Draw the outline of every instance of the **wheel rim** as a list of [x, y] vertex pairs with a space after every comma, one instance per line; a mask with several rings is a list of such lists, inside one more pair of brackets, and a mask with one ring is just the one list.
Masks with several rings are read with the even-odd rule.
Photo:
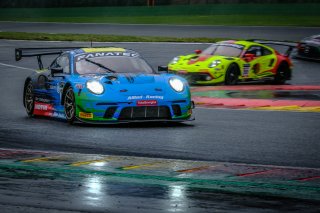
[[33, 88], [31, 83], [29, 83], [26, 89], [25, 93], [25, 97], [24, 102], [25, 100], [25, 106], [28, 113], [31, 113], [33, 109], [34, 101]]
[[280, 80], [283, 80], [285, 77], [285, 72], [282, 68], [279, 72], [279, 76]]
[[70, 89], [66, 92], [64, 104], [65, 110], [66, 118], [69, 120], [73, 119], [75, 111], [74, 100], [74, 95], [72, 90]]

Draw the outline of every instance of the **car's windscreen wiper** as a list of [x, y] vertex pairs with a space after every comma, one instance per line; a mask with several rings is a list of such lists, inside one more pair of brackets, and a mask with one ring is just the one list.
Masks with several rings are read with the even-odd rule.
[[102, 68], [106, 70], [111, 73], [113, 73], [117, 72], [107, 67], [102, 64], [98, 63], [86, 58], [85, 61], [86, 61], [95, 65], [97, 65], [97, 66]]

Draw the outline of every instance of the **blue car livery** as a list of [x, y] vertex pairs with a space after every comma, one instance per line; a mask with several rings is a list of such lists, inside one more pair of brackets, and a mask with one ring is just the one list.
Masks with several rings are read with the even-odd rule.
[[[143, 121], [174, 121], [179, 122], [193, 120], [192, 112], [193, 104], [188, 83], [182, 78], [172, 74], [155, 72], [151, 67], [137, 52], [129, 49], [110, 47], [102, 48], [20, 48], [15, 51], [17, 61], [24, 57], [38, 57], [39, 69], [26, 78], [24, 86], [23, 103], [29, 116], [38, 115], [65, 119], [71, 124], [77, 121], [89, 123], [109, 123]], [[51, 64], [48, 69], [43, 69], [41, 57], [45, 55], [55, 55], [59, 55]], [[159, 67], [165, 71], [166, 67]]]

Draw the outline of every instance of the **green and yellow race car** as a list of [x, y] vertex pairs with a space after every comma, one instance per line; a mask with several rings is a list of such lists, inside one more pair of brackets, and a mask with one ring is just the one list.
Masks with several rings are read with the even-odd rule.
[[[192, 84], [197, 84], [208, 85], [215, 84], [236, 85], [239, 81], [262, 80], [271, 80], [277, 84], [284, 84], [286, 80], [291, 80], [292, 63], [289, 56], [293, 48], [289, 46], [288, 52], [282, 54], [272, 48], [263, 44], [263, 42], [243, 41], [237, 41], [231, 40], [229, 41], [224, 41], [213, 44], [203, 51], [197, 49], [194, 54], [182, 56], [178, 56], [172, 59], [168, 66], [169, 71], [184, 77]], [[286, 45], [280, 43], [281, 45], [288, 46]], [[273, 44], [280, 44], [275, 42]]]

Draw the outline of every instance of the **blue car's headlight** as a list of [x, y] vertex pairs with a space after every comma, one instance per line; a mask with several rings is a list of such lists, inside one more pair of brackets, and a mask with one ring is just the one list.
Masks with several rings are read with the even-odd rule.
[[170, 86], [177, 92], [182, 92], [184, 89], [184, 84], [180, 79], [176, 78], [170, 78], [169, 81]]
[[171, 60], [170, 64], [175, 64], [179, 61], [180, 57], [175, 57]]
[[98, 81], [96, 80], [89, 80], [88, 82], [87, 80], [86, 86], [91, 93], [92, 91], [92, 93], [100, 95], [101, 94], [104, 92], [104, 88], [102, 84]]
[[222, 62], [219, 60], [215, 60], [214, 62], [213, 60], [209, 66], [209, 68], [212, 68], [217, 66]]

